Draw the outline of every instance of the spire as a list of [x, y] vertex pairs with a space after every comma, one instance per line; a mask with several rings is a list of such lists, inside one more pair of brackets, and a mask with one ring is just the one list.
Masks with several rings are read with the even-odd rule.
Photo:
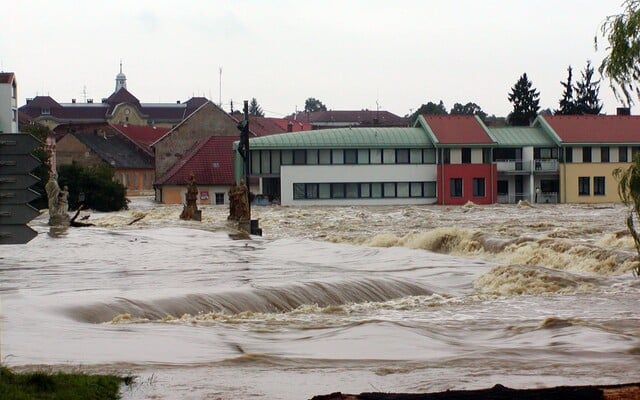
[[121, 88], [125, 88], [126, 90], [126, 76], [122, 71], [122, 60], [120, 60], [120, 71], [116, 76], [116, 81], [115, 92], [118, 92]]

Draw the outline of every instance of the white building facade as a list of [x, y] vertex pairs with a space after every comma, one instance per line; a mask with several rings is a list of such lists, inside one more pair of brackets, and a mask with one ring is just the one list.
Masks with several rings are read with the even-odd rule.
[[17, 82], [14, 73], [8, 72], [0, 72], [0, 133], [18, 133], [18, 118], [17, 95]]

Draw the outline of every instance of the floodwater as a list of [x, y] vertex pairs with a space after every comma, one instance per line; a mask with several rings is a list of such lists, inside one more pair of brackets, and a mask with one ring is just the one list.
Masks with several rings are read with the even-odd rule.
[[50, 229], [45, 213], [30, 224], [41, 234], [26, 245], [0, 247], [1, 362], [17, 370], [34, 369], [121, 373], [137, 375], [136, 384], [122, 390], [124, 399], [304, 399], [337, 391], [356, 393], [367, 391], [418, 392], [481, 388], [499, 383], [517, 388], [575, 384], [617, 384], [637, 381], [640, 362], [640, 280], [632, 276], [635, 251], [624, 224], [626, 209], [620, 205], [548, 205], [520, 208], [515, 205], [460, 207], [432, 206], [380, 207], [253, 207], [265, 236], [240, 241], [226, 219], [226, 206], [203, 206], [203, 222], [179, 221], [181, 206], [156, 205], [148, 198], [133, 198], [130, 210], [117, 213], [90, 213], [91, 228]]

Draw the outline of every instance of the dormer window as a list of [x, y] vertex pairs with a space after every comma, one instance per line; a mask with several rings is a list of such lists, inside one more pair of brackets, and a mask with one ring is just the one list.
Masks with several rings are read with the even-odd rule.
[[49, 115], [51, 114], [50, 109], [49, 107], [44, 107], [42, 108], [41, 109], [41, 115]]

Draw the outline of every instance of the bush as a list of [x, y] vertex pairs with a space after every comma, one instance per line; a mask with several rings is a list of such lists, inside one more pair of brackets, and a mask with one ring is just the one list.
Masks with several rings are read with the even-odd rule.
[[90, 167], [84, 167], [73, 161], [73, 163], [60, 166], [58, 179], [60, 187], [68, 186], [69, 190], [69, 205], [70, 209], [76, 209], [82, 204], [88, 208], [99, 211], [117, 211], [127, 208], [126, 187], [114, 179], [115, 171], [112, 167], [105, 165], [101, 165]]

